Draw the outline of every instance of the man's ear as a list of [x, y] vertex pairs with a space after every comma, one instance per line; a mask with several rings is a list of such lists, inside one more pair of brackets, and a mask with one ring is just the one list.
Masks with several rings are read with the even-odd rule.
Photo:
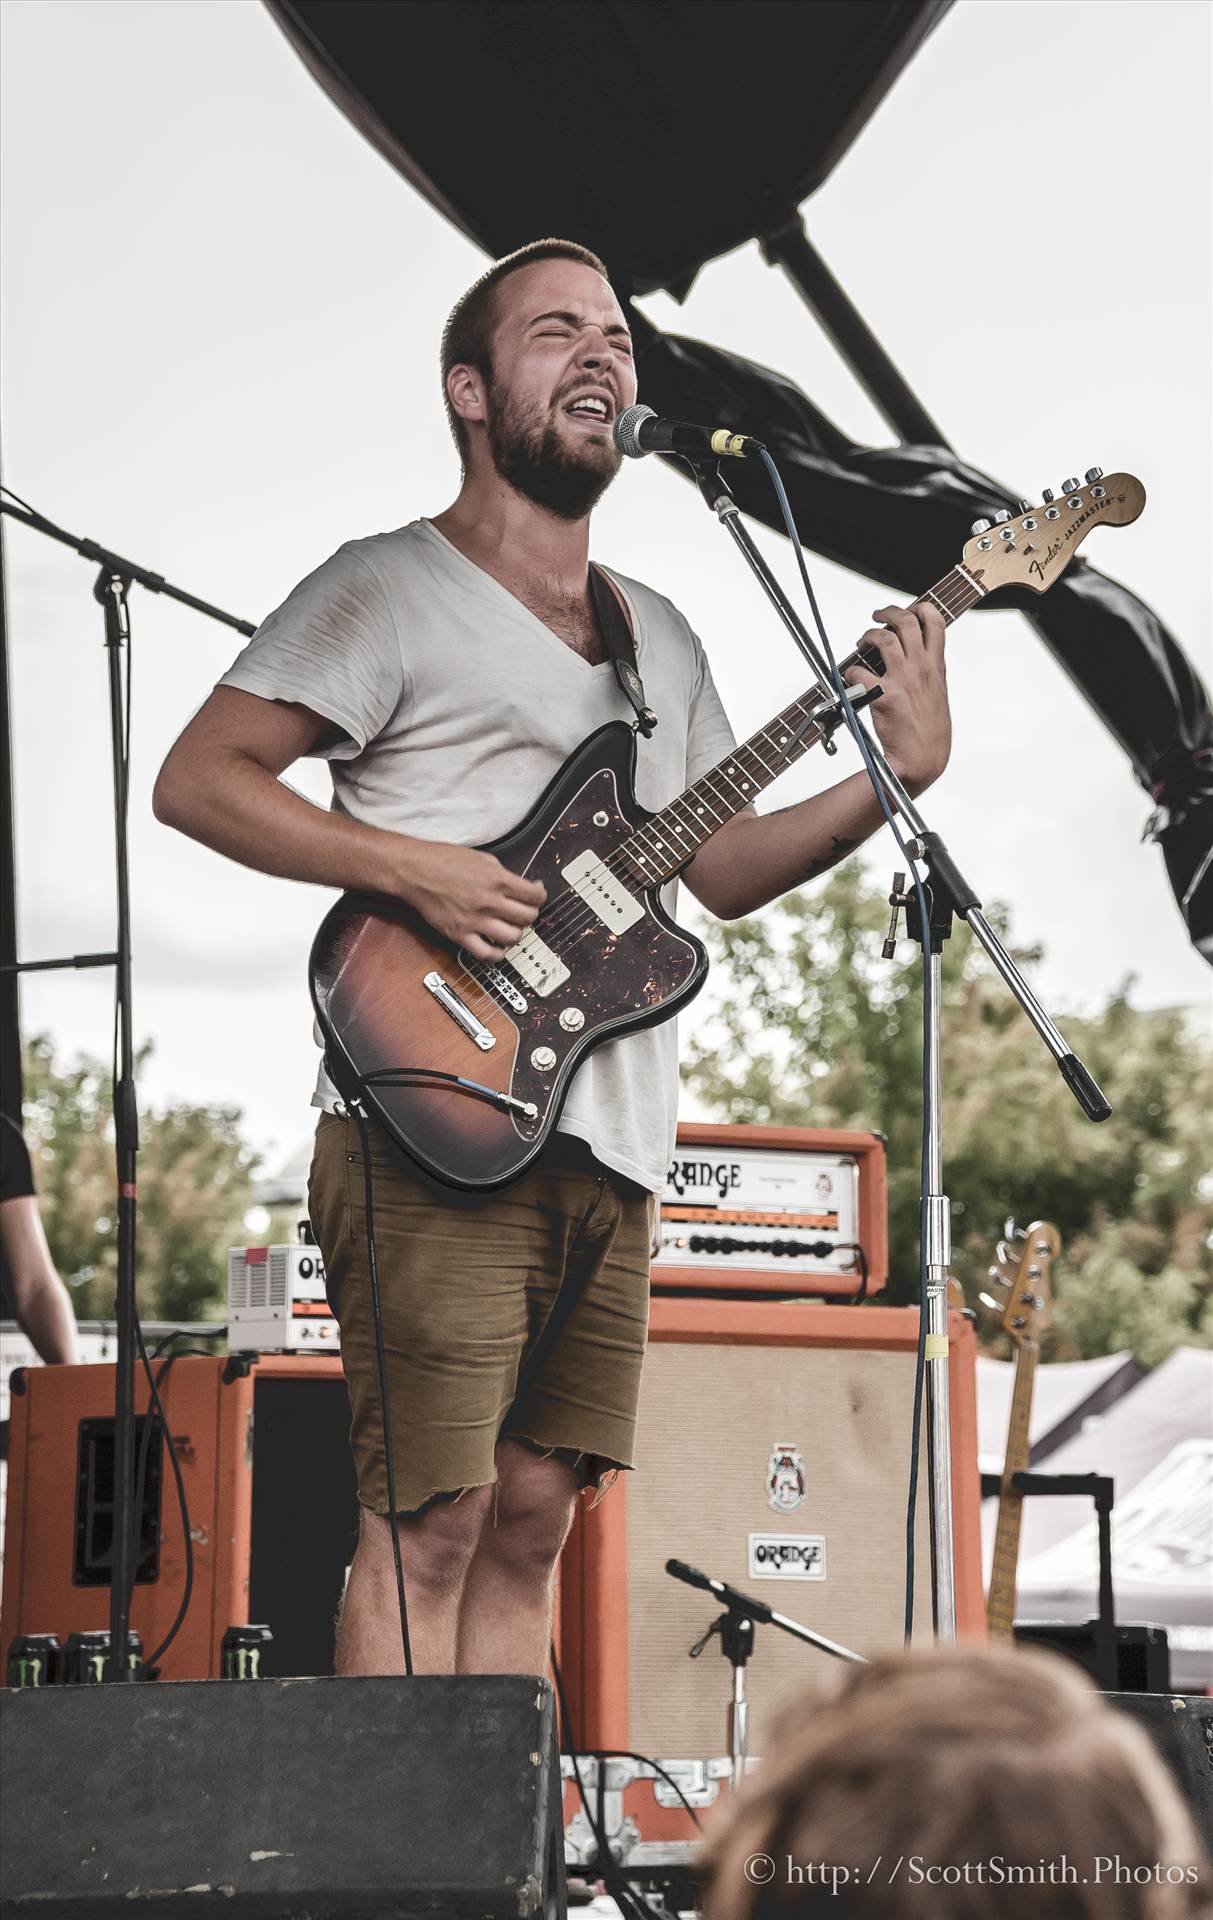
[[447, 392], [455, 412], [463, 420], [483, 423], [487, 418], [485, 384], [482, 376], [474, 366], [460, 363], [452, 366], [447, 375]]

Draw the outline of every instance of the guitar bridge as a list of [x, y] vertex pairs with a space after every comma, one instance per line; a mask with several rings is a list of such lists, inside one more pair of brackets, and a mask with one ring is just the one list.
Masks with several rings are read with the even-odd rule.
[[496, 1045], [495, 1036], [476, 1017], [453, 990], [435, 970], [423, 976], [423, 985], [445, 1011], [482, 1051], [488, 1051]]

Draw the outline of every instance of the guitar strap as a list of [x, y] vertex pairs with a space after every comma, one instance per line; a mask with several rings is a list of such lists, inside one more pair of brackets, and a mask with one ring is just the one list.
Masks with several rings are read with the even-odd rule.
[[657, 715], [646, 705], [643, 684], [638, 671], [634, 638], [629, 615], [614, 585], [606, 574], [594, 564], [590, 562], [589, 577], [591, 597], [619, 685], [635, 714], [637, 728], [646, 739], [651, 735], [657, 724]]

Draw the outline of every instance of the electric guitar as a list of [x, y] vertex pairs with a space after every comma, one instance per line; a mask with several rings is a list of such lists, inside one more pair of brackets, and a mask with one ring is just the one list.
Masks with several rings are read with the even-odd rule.
[[[500, 1188], [523, 1173], [549, 1140], [577, 1066], [601, 1043], [668, 1019], [700, 990], [709, 967], [703, 943], [674, 923], [661, 904], [658, 891], [684, 868], [706, 841], [833, 729], [819, 715], [833, 697], [816, 686], [790, 704], [660, 812], [648, 813], [634, 799], [635, 729], [629, 722], [610, 721], [579, 744], [515, 830], [484, 848], [511, 869], [543, 883], [548, 895], [534, 923], [499, 962], [478, 961], [439, 935], [403, 903], [378, 895], [346, 893], [326, 916], [312, 945], [310, 983], [330, 1076], [345, 1102], [357, 1101], [399, 1149], [437, 1179], [463, 1190]], [[1142, 511], [1146, 494], [1136, 477], [1090, 470], [1083, 485], [1067, 480], [1060, 498], [977, 522], [959, 563], [925, 593], [949, 623], [1001, 585], [1018, 585], [1042, 593], [1059, 576], [1094, 525], [1129, 525]], [[879, 664], [879, 655], [860, 650], [841, 665]]]
[[[991, 1283], [1008, 1290], [1001, 1325], [1015, 1345], [1015, 1370], [1006, 1450], [1001, 1479], [997, 1524], [987, 1601], [987, 1625], [989, 1638], [1010, 1642], [1013, 1638], [1020, 1529], [1024, 1496], [1013, 1486], [1015, 1475], [1028, 1469], [1030, 1457], [1030, 1415], [1040, 1336], [1052, 1324], [1051, 1265], [1061, 1252], [1060, 1237], [1054, 1225], [1038, 1221], [1030, 1225], [1017, 1246], [999, 1243], [996, 1263], [988, 1269]], [[988, 1296], [982, 1296], [989, 1306], [998, 1305]]]

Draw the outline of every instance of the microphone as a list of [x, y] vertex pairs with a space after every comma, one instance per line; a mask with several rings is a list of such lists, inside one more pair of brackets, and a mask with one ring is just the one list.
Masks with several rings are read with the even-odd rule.
[[655, 451], [670, 451], [681, 454], [744, 457], [755, 457], [764, 450], [761, 441], [725, 428], [711, 429], [692, 424], [660, 418], [649, 406], [638, 404], [627, 409], [616, 418], [613, 427], [613, 439], [618, 450], [627, 457], [638, 458]]

